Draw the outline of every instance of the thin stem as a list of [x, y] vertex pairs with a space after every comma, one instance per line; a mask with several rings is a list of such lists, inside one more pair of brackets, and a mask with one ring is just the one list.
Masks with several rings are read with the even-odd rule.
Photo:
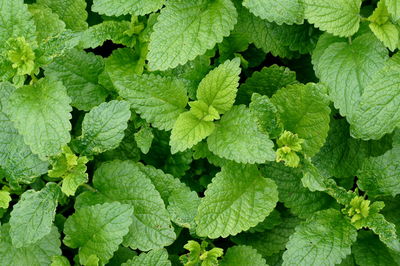
[[97, 190], [91, 186], [85, 183], [86, 184], [82, 184], [82, 186], [89, 190], [93, 192], [97, 192]]

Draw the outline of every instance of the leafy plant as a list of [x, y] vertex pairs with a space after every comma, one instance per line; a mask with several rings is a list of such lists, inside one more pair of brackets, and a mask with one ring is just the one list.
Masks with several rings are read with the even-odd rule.
[[0, 265], [60, 265], [185, 265], [189, 266], [238, 265], [400, 265], [400, 130], [400, 3], [395, 0], [63, 0], [0, 0]]

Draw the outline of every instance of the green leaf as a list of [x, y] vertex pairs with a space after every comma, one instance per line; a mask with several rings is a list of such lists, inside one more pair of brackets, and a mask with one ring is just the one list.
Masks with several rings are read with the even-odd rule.
[[121, 44], [125, 45], [129, 47], [136, 43], [136, 39], [126, 33], [130, 29], [130, 25], [131, 25], [129, 21], [120, 21], [108, 20], [98, 24], [90, 27], [82, 33], [80, 46], [83, 48], [95, 48], [102, 45], [107, 40], [111, 40], [117, 44]]
[[5, 175], [9, 181], [14, 184], [17, 183], [31, 183], [35, 177], [39, 176], [47, 172], [48, 163], [39, 159], [38, 156], [32, 153], [28, 145], [25, 144], [22, 136], [18, 133], [9, 117], [6, 113], [9, 98], [16, 88], [8, 83], [0, 83], [0, 165]]
[[149, 62], [149, 67], [154, 70], [164, 70], [184, 64], [188, 61], [195, 59], [196, 56], [204, 54], [207, 50], [213, 48], [216, 43], [222, 42], [223, 38], [229, 35], [237, 21], [237, 13], [233, 4], [230, 0], [217, 0], [211, 2], [207, 0], [185, 1], [184, 0], [166, 2], [166, 7], [162, 10], [157, 22], [154, 26], [154, 31], [151, 36], [150, 41], [148, 58]]
[[252, 265], [257, 266], [266, 266], [267, 264], [264, 258], [254, 249], [248, 246], [242, 246], [244, 245], [240, 246], [234, 246], [229, 248], [220, 264], [221, 266], [225, 265], [227, 266], [229, 265], [242, 266]]
[[118, 201], [125, 204], [129, 204], [134, 207], [133, 222], [130, 228], [129, 233], [124, 240], [124, 245], [128, 245], [134, 249], [138, 249], [145, 251], [169, 245], [175, 240], [175, 234], [171, 224], [169, 215], [165, 208], [164, 203], [159, 194], [150, 180], [145, 174], [139, 164], [128, 161], [114, 161], [103, 163], [95, 172], [93, 183], [95, 188], [100, 192], [102, 197], [107, 201]]
[[351, 123], [351, 132], [354, 137], [366, 140], [371, 139], [380, 139], [384, 134], [392, 132], [400, 123], [400, 112], [398, 107], [400, 103], [400, 96], [398, 88], [400, 81], [400, 54], [396, 54], [386, 62], [384, 67], [377, 72], [366, 87], [362, 96], [359, 109], [353, 123]]
[[122, 266], [135, 266], [150, 265], [171, 266], [171, 262], [168, 259], [168, 254], [166, 250], [164, 249], [159, 249], [157, 250], [153, 250], [147, 253], [142, 253], [138, 256], [135, 257], [125, 263], [122, 264]]
[[360, 189], [366, 192], [370, 197], [389, 196], [395, 196], [400, 193], [400, 183], [398, 179], [398, 170], [400, 167], [399, 163], [400, 155], [400, 147], [395, 147], [384, 154], [378, 157], [371, 157], [365, 160], [361, 168], [358, 172], [358, 185]]
[[114, 84], [118, 91], [119, 95], [127, 100], [131, 105], [145, 120], [161, 130], [171, 130], [179, 115], [184, 112], [188, 101], [186, 88], [185, 84], [182, 80], [168, 77], [157, 76], [152, 74], [148, 75], [145, 74], [140, 76], [123, 76], [119, 79], [114, 81]]
[[63, 82], [64, 86], [67, 88], [67, 92], [72, 101], [70, 104], [78, 109], [87, 111], [105, 101], [105, 99], [108, 94], [106, 90], [102, 86], [98, 84], [98, 76], [104, 69], [104, 64], [102, 58], [91, 53], [87, 53], [76, 49], [72, 49], [63, 56], [55, 59], [51, 64], [45, 67], [45, 75], [54, 77]]
[[88, 25], [86, 21], [88, 15], [86, 10], [86, 5], [87, 5], [85, 0], [65, 0], [61, 1], [55, 0], [37, 0], [37, 3], [47, 6], [63, 20], [68, 28], [75, 31], [81, 31], [87, 29]]
[[332, 209], [322, 211], [318, 212], [309, 219], [296, 227], [296, 231], [291, 237], [286, 247], [287, 251], [283, 255], [283, 265], [325, 265], [332, 265], [340, 263], [345, 257], [351, 253], [351, 245], [356, 241], [357, 231], [343, 215], [339, 211]]
[[357, 264], [362, 266], [373, 265], [395, 265], [397, 264], [392, 257], [387, 248], [383, 243], [379, 241], [379, 238], [369, 231], [360, 231], [358, 234], [357, 242], [353, 245], [352, 250], [353, 255], [354, 253], [355, 260]]
[[131, 115], [128, 102], [122, 101], [114, 100], [109, 102], [103, 103], [93, 109], [88, 113], [85, 116], [82, 123], [82, 134], [76, 141], [80, 151], [84, 154], [97, 154], [118, 147], [124, 136], [124, 131], [127, 127], [127, 123]]
[[321, 192], [312, 192], [303, 186], [301, 181], [303, 174], [300, 169], [286, 167], [282, 164], [274, 163], [269, 163], [261, 169], [264, 175], [269, 177], [275, 181], [278, 187], [279, 195], [279, 201], [284, 203], [286, 207], [290, 208], [291, 212], [302, 218], [308, 218], [317, 211], [331, 206], [333, 202], [333, 199]]
[[116, 2], [112, 0], [94, 0], [93, 2], [92, 11], [109, 16], [117, 16], [130, 14], [138, 16], [140, 15], [142, 16], [154, 12], [158, 10], [162, 7], [166, 0], [124, 0]]
[[60, 239], [60, 235], [56, 227], [52, 226], [48, 234], [34, 244], [25, 247], [17, 248], [12, 244], [11, 238], [9, 234], [10, 226], [9, 224], [3, 224], [0, 228], [0, 251], [1, 265], [20, 265], [43, 266], [50, 266], [53, 256], [61, 255], [60, 245], [61, 245]]
[[66, 257], [62, 256], [53, 256], [52, 259], [51, 266], [70, 266], [70, 262], [69, 261]]
[[58, 15], [53, 13], [51, 9], [45, 6], [38, 4], [31, 4], [28, 8], [31, 14], [36, 26], [36, 38], [38, 42], [46, 42], [48, 38], [54, 37], [59, 34], [65, 30], [65, 23], [59, 19]]
[[258, 93], [270, 97], [278, 90], [289, 85], [298, 83], [296, 79], [296, 73], [288, 68], [276, 65], [273, 65], [269, 67], [263, 67], [261, 71], [253, 73], [251, 77], [246, 80], [240, 87], [238, 93], [238, 101], [245, 104], [249, 101], [253, 93]]
[[214, 123], [211, 121], [206, 121], [199, 119], [193, 112], [189, 111], [181, 114], [178, 118], [175, 123], [171, 133], [171, 137], [170, 141], [171, 151], [173, 154], [180, 151], [184, 151], [187, 149], [192, 147], [208, 136], [214, 131], [215, 127]]
[[280, 25], [284, 23], [287, 24], [302, 24], [304, 19], [304, 10], [303, 3], [299, 0], [285, 0], [281, 1], [267, 0], [244, 0], [243, 5], [249, 9], [252, 13], [261, 18], [271, 22], [274, 22]]
[[2, 21], [0, 32], [0, 52], [2, 52], [5, 47], [6, 43], [10, 38], [23, 37], [29, 42], [33, 42], [35, 39], [35, 34], [36, 28], [32, 16], [29, 12], [27, 7], [23, 0], [0, 0], [0, 21]]
[[382, 154], [386, 151], [391, 148], [391, 139], [386, 137], [378, 141], [368, 141], [368, 142], [352, 138], [349, 131], [349, 126], [345, 119], [332, 119], [330, 125], [330, 129], [328, 137], [323, 147], [321, 148], [320, 152], [315, 155], [312, 160], [316, 167], [326, 176], [332, 176], [340, 178], [352, 178], [357, 175], [357, 170], [360, 169], [364, 161], [371, 156], [378, 156]]
[[87, 182], [88, 180], [88, 175], [86, 172], [87, 169], [86, 164], [88, 160], [85, 156], [79, 157], [74, 154], [68, 147], [64, 147], [63, 151], [64, 152], [50, 159], [52, 165], [52, 169], [48, 171], [48, 177], [59, 177], [63, 178], [61, 191], [68, 196], [73, 196], [79, 186]]
[[10, 235], [14, 246], [17, 248], [25, 247], [35, 243], [50, 233], [55, 215], [58, 199], [61, 193], [59, 187], [54, 183], [49, 183], [41, 190], [36, 192], [33, 190], [28, 190], [22, 194], [21, 198], [18, 203], [14, 205], [10, 220]]
[[311, 83], [305, 85], [301, 84], [295, 85], [290, 85], [285, 88], [280, 89], [271, 99], [272, 103], [276, 106], [280, 114], [280, 117], [285, 129], [299, 135], [298, 136], [305, 140], [302, 146], [304, 153], [310, 157], [316, 154], [323, 145], [328, 134], [329, 128], [329, 115], [330, 113], [329, 102], [327, 98], [323, 93], [324, 87]]
[[388, 11], [394, 20], [397, 21], [400, 19], [400, 6], [398, 2], [399, 1], [393, 0], [386, 0], [384, 1], [388, 9]]
[[261, 132], [258, 127], [256, 117], [254, 117], [250, 110], [243, 105], [235, 106], [228, 112], [224, 115], [214, 131], [207, 140], [208, 146], [211, 152], [218, 156], [229, 160], [233, 160], [240, 163], [262, 163], [275, 160], [275, 153], [273, 150], [273, 143], [269, 138], [268, 134]]
[[284, 216], [281, 224], [269, 230], [266, 230], [262, 232], [256, 232], [252, 233], [246, 232], [241, 233], [231, 238], [232, 241], [237, 244], [250, 246], [256, 249], [264, 258], [280, 252], [281, 251], [285, 250], [285, 248], [290, 236], [295, 232], [295, 228], [301, 220], [288, 212], [285, 212]]
[[142, 153], [147, 154], [149, 151], [151, 147], [152, 142], [154, 137], [152, 130], [152, 128], [148, 126], [144, 126], [137, 132], [134, 135], [135, 140]]
[[351, 44], [344, 42], [336, 42], [328, 46], [322, 54], [316, 58], [313, 57], [313, 61], [314, 67], [321, 81], [329, 87], [329, 95], [336, 107], [340, 110], [340, 114], [347, 117], [348, 121], [352, 121], [356, 112], [364, 89], [371, 80], [373, 74], [382, 68], [388, 56], [388, 50], [375, 38], [369, 33], [360, 36], [353, 40]]
[[253, 93], [251, 100], [252, 100], [249, 106], [251, 111], [257, 118], [259, 127], [263, 131], [268, 133], [271, 138], [277, 138], [283, 131], [283, 125], [281, 121], [280, 122], [280, 117], [277, 109], [272, 103], [268, 96], [257, 94], [259, 93]]
[[241, 71], [240, 66], [240, 61], [238, 57], [232, 60], [233, 61], [228, 60], [223, 63], [213, 70], [209, 72], [205, 78], [200, 82], [197, 92], [197, 99], [204, 102], [209, 106], [213, 106], [220, 114], [222, 114], [230, 110], [234, 103], [237, 91], [239, 84], [239, 76]]
[[39, 80], [32, 85], [27, 85], [16, 89], [10, 98], [9, 110], [8, 114], [18, 130], [20, 134], [24, 137], [25, 143], [29, 145], [32, 151], [42, 157], [54, 155], [60, 152], [62, 147], [66, 145], [70, 140], [70, 134], [71, 126], [70, 121], [72, 108], [69, 106], [70, 101], [65, 88], [61, 82], [48, 78], [44, 78]]
[[65, 234], [64, 243], [71, 248], [79, 248], [79, 259], [82, 264], [86, 264], [91, 255], [96, 255], [103, 264], [107, 263], [122, 242], [124, 237], [128, 232], [132, 221], [131, 217], [134, 209], [128, 205], [114, 202], [112, 203], [105, 203], [78, 209], [73, 215], [69, 216], [64, 226], [64, 232]]
[[210, 238], [226, 237], [229, 235], [235, 235], [240, 232], [247, 230], [265, 219], [274, 208], [278, 199], [278, 192], [275, 184], [271, 179], [265, 178], [261, 175], [256, 166], [233, 164], [228, 164], [213, 178], [212, 182], [208, 187], [198, 209], [198, 213], [195, 220], [197, 224], [196, 233], [200, 236], [206, 236]]
[[361, 16], [360, 15], [361, 0], [304, 0], [305, 8], [305, 17], [311, 23], [322, 30], [338, 36], [345, 37], [352, 35], [358, 31]]
[[12, 200], [10, 194], [10, 192], [4, 190], [0, 190], [0, 208], [7, 209], [9, 206], [10, 201]]

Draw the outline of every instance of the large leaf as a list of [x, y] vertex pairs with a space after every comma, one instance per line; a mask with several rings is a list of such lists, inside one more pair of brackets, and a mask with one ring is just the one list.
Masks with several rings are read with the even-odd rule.
[[265, 178], [261, 175], [256, 166], [232, 164], [228, 164], [222, 168], [221, 172], [216, 175], [207, 189], [199, 207], [196, 219], [197, 226], [196, 231], [199, 236], [206, 236], [210, 238], [225, 237], [229, 235], [235, 235], [240, 232], [247, 230], [265, 219], [274, 208], [278, 199], [278, 193], [276, 185], [271, 179]]
[[124, 0], [116, 2], [112, 0], [94, 0], [93, 3], [92, 10], [101, 14], [104, 14], [108, 16], [117, 16], [131, 14], [139, 16], [140, 15], [145, 15], [152, 12], [156, 11], [162, 7], [166, 0]]
[[183, 64], [199, 55], [203, 54], [209, 49], [213, 48], [215, 44], [222, 41], [224, 36], [228, 36], [236, 23], [237, 19], [237, 13], [233, 4], [230, 0], [216, 0], [211, 2], [207, 0], [197, 0], [191, 1], [180, 0], [176, 1], [168, 1], [165, 8], [162, 10], [157, 22], [154, 26], [154, 31], [151, 35], [148, 58], [150, 68], [154, 70], [163, 70], [176, 67]]

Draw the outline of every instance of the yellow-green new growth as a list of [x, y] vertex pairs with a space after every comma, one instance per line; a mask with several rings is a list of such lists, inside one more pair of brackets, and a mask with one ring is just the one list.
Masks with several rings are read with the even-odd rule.
[[369, 214], [370, 206], [370, 202], [369, 200], [365, 200], [364, 197], [360, 196], [356, 196], [351, 200], [350, 205], [346, 210], [347, 215], [351, 217], [351, 223], [355, 223], [360, 220], [367, 217]]
[[12, 63], [12, 67], [17, 70], [17, 75], [24, 75], [28, 74], [29, 75], [33, 73], [35, 68], [35, 54], [30, 44], [26, 41], [24, 37], [20, 37], [8, 40], [8, 45], [10, 49], [7, 54], [8, 58]]
[[186, 266], [215, 266], [219, 265], [217, 259], [223, 255], [223, 249], [219, 248], [212, 248], [211, 250], [205, 251], [208, 244], [206, 241], [202, 241], [201, 246], [197, 241], [189, 240], [187, 244], [183, 245], [185, 249], [189, 250], [189, 253], [181, 256], [180, 257], [181, 262]]
[[289, 131], [284, 131], [277, 141], [277, 143], [279, 147], [277, 151], [276, 152], [276, 162], [279, 162], [284, 161], [286, 166], [292, 167], [296, 167], [300, 164], [300, 159], [296, 152], [300, 152], [302, 150], [302, 146], [301, 145], [304, 141], [304, 139], [299, 138], [298, 135], [293, 133]]

